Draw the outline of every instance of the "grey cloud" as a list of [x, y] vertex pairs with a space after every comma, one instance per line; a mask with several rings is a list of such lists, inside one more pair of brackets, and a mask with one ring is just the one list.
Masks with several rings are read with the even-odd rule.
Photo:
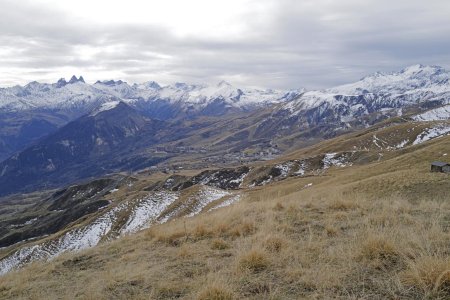
[[[81, 24], [62, 12], [49, 8], [35, 5], [31, 2], [3, 1], [0, 6], [0, 68], [15, 70], [14, 80], [20, 80], [20, 72], [28, 76], [39, 76], [33, 79], [49, 80], [64, 67], [79, 69], [86, 78], [93, 80], [106, 78], [91, 78], [99, 71], [120, 71], [128, 81], [161, 80], [151, 76], [161, 76], [162, 80], [205, 82], [222, 78], [230, 78], [237, 84], [285, 88], [305, 87], [310, 88], [320, 88], [356, 80], [371, 72], [395, 70], [410, 64], [420, 63], [450, 66], [450, 22], [446, 21], [450, 13], [450, 4], [446, 1], [431, 0], [426, 2], [417, 0], [408, 1], [306, 0], [266, 0], [272, 9], [264, 13], [245, 16], [246, 32], [241, 36], [212, 40], [199, 36], [181, 38], [174, 35], [166, 28], [160, 26], [111, 24], [107, 25]], [[94, 53], [84, 58], [79, 51], [83, 46], [92, 49]], [[1, 48], [14, 49], [10, 54], [2, 54]], [[8, 82], [5, 74], [0, 80]]]

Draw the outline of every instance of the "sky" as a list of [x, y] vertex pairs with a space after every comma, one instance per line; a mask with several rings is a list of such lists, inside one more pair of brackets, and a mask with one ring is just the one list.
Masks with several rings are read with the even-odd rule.
[[178, 82], [197, 83], [214, 83], [225, 80], [237, 86], [260, 87], [287, 89], [297, 88], [318, 89], [355, 81], [376, 71], [394, 71], [417, 63], [443, 66], [450, 70], [450, 0], [220, 0], [129, 0], [125, 1], [105, 0], [79, 0], [73, 1], [51, 0], [0, 0], [0, 86], [22, 85], [34, 80], [42, 82], [54, 82], [63, 77], [68, 79], [74, 74], [92, 83], [97, 80], [120, 79], [133, 83], [153, 80], [163, 84]]

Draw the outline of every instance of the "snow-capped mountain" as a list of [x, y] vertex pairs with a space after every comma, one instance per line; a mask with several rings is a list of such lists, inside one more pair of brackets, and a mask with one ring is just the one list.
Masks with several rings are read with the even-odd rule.
[[191, 85], [184, 83], [176, 83], [172, 85], [162, 87], [157, 83], [153, 81], [140, 84], [136, 84], [130, 85], [122, 81], [106, 81], [102, 82], [97, 82], [94, 87], [108, 94], [113, 95], [142, 110], [147, 112], [151, 117], [166, 119], [181, 115], [185, 116], [208, 115], [223, 115], [228, 112], [233, 111], [248, 111], [284, 102], [291, 100], [305, 91], [302, 90], [282, 91], [267, 89], [263, 90], [255, 89], [243, 89], [235, 87], [228, 83], [223, 81], [215, 85]]
[[[234, 109], [246, 111], [290, 100], [302, 93], [302, 90], [287, 91], [250, 89], [241, 89], [223, 81], [215, 85], [192, 85], [181, 83], [162, 87], [154, 81], [131, 85], [121, 80], [98, 81], [92, 85], [87, 84], [81, 76], [77, 79], [74, 75], [68, 82], [63, 78], [52, 84], [32, 82], [23, 87], [19, 86], [0, 89], [0, 111], [7, 112], [14, 112], [26, 110], [47, 109], [69, 110], [76, 109], [84, 111], [85, 113], [102, 104], [108, 102], [120, 100], [150, 112], [155, 105], [177, 106], [173, 111], [188, 113], [196, 113], [210, 115], [219, 115]], [[152, 115], [152, 117], [159, 117], [163, 119], [174, 116], [163, 116]]]
[[[450, 73], [441, 67], [435, 66], [413, 65], [398, 72], [386, 73], [377, 73], [363, 78], [357, 82], [323, 90], [307, 92], [295, 100], [281, 106], [280, 111], [289, 111], [289, 117], [294, 117], [308, 111], [311, 112], [309, 120], [327, 120], [348, 122], [362, 116], [382, 110], [407, 107], [424, 103], [444, 105], [450, 102]], [[398, 110], [397, 114], [401, 114], [401, 110]]]
[[17, 86], [10, 88], [4, 88], [0, 89], [0, 112], [14, 112], [40, 110], [80, 110], [85, 113], [87, 111], [103, 103], [115, 100], [114, 96], [103, 92], [85, 83], [82, 77], [78, 79], [74, 76], [67, 83], [65, 79], [58, 80], [58, 82], [51, 84], [31, 82], [23, 87]]
[[[52, 84], [32, 82], [24, 86], [16, 86], [9, 88], [0, 88], [0, 114], [2, 118], [0, 122], [0, 161], [4, 159], [40, 138], [53, 132], [58, 128], [84, 115], [89, 114], [104, 105], [112, 105], [121, 101], [126, 103], [138, 110], [148, 117], [163, 120], [167, 120], [175, 118], [193, 118], [199, 116], [221, 116], [231, 113], [251, 111], [277, 103], [288, 101], [299, 95], [303, 90], [284, 91], [249, 89], [236, 88], [225, 82], [210, 86], [204, 85], [192, 85], [181, 83], [163, 87], [153, 81], [132, 85], [120, 80], [98, 81], [92, 85], [86, 83], [83, 78], [73, 76], [68, 82], [63, 78]], [[30, 126], [33, 124], [43, 124], [47, 126]]]

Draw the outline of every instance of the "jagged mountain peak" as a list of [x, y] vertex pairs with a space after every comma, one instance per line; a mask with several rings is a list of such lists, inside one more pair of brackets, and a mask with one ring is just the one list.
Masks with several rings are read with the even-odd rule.
[[60, 88], [66, 85], [67, 84], [67, 80], [66, 82], [65, 78], [61, 78], [55, 83], [57, 84], [55, 84], [57, 88]]
[[165, 119], [186, 114], [193, 115], [222, 115], [232, 110], [249, 110], [287, 101], [295, 97], [284, 97], [287, 91], [281, 91], [265, 89], [238, 88], [225, 81], [212, 85], [192, 84], [181, 82], [162, 87], [157, 82], [153, 81], [130, 85], [122, 80], [110, 80], [98, 81], [92, 85], [85, 83], [81, 75], [78, 79], [74, 74], [68, 82], [64, 77], [53, 84], [30, 83], [23, 89], [7, 88], [0, 90], [0, 109], [11, 112], [36, 109], [47, 109], [70, 110], [75, 109], [83, 113], [89, 113], [95, 107], [102, 103], [123, 100], [133, 106], [148, 112], [149, 116], [161, 119]]
[[74, 74], [69, 81], [68, 83], [71, 84], [78, 82], [78, 80], [76, 76]]
[[124, 83], [126, 84], [127, 83], [121, 80], [116, 80], [118, 81], [112, 80], [107, 80], [101, 81], [99, 80], [95, 82], [95, 85], [101, 84], [102, 85], [111, 86], [115, 86], [120, 85]]
[[152, 89], [159, 89], [157, 90], [161, 89], [161, 86], [155, 81], [147, 81], [149, 82], [144, 82], [143, 85], [144, 87]]
[[78, 79], [74, 74], [69, 81], [68, 84], [73, 84], [79, 82], [85, 83], [84, 79], [81, 75]]

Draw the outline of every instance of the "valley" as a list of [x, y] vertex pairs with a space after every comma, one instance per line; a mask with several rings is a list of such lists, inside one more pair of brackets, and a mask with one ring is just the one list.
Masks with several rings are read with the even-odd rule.
[[[243, 299], [347, 298], [444, 299], [449, 295], [449, 225], [448, 174], [430, 172], [431, 161], [447, 161], [450, 142], [450, 73], [439, 67], [416, 65], [397, 72], [372, 74], [355, 83], [319, 91], [294, 90], [286, 91], [238, 89], [225, 82], [213, 86], [178, 84], [162, 87], [154, 82], [130, 85], [122, 81], [106, 81], [88, 85], [82, 77], [50, 84], [31, 83], [27, 86], [1, 89], [0, 110], [12, 118], [7, 122], [26, 135], [16, 136], [23, 144], [1, 150], [9, 155], [0, 165], [0, 298], [11, 299], [33, 297], [109, 299], [113, 298], [192, 299]], [[43, 120], [29, 125], [23, 119], [24, 113]]]
[[[21, 265], [25, 262], [36, 262], [22, 270], [4, 275], [1, 285], [2, 297], [23, 297], [28, 293], [39, 296], [43, 289], [48, 297], [90, 297], [103, 298], [132, 296], [162, 299], [180, 297], [192, 298], [213, 292], [228, 297], [246, 298], [275, 297], [285, 298], [333, 296], [339, 298], [370, 296], [375, 298], [388, 297], [420, 298], [429, 297], [444, 299], [448, 293], [445, 271], [448, 266], [449, 224], [450, 208], [447, 200], [449, 184], [448, 174], [429, 173], [429, 161], [438, 157], [445, 158], [450, 142], [450, 137], [437, 138], [419, 145], [406, 146], [401, 149], [380, 149], [374, 142], [372, 148], [353, 156], [330, 153], [316, 157], [310, 155], [330, 148], [343, 149], [348, 140], [357, 140], [365, 145], [366, 135], [389, 136], [390, 127], [330, 140], [281, 158], [272, 164], [258, 163], [249, 168], [227, 169], [197, 173], [187, 170], [175, 175], [156, 174], [129, 178], [104, 196], [111, 204], [61, 232], [24, 247], [1, 261], [3, 269]], [[74, 281], [65, 274], [74, 272], [76, 282], [83, 282], [92, 276], [107, 279], [102, 281], [94, 280], [74, 290], [66, 289]], [[27, 278], [27, 283], [17, 284], [20, 278]], [[79, 194], [86, 187], [77, 187]], [[384, 157], [378, 159], [381, 150]]]

